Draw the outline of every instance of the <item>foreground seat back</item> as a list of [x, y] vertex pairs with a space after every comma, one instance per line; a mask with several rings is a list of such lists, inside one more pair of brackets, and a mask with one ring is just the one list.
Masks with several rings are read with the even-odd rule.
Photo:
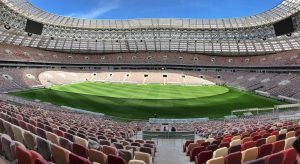
[[228, 149], [228, 154], [229, 154], [241, 151], [241, 145], [235, 145], [237, 146], [233, 146]]
[[279, 134], [277, 137], [277, 141], [284, 140], [286, 139], [286, 134]]
[[297, 138], [295, 137], [290, 137], [285, 140], [285, 144], [284, 148], [285, 150], [293, 147], [293, 144]]
[[267, 159], [267, 164], [277, 164], [275, 163], [281, 164], [283, 160], [284, 156], [283, 152], [277, 152], [279, 153], [271, 154]]
[[260, 158], [271, 154], [272, 152], [272, 144], [266, 144], [262, 145], [260, 148], [259, 146], [259, 151], [258, 158]]
[[266, 164], [266, 159], [264, 158], [260, 158], [258, 159], [257, 159], [245, 162], [244, 164]]
[[188, 155], [189, 156], [194, 148], [195, 148], [199, 146], [201, 146], [196, 143], [190, 143], [187, 148], [186, 155]]
[[273, 146], [272, 153], [276, 153], [282, 151], [283, 150], [285, 145], [285, 141], [283, 140], [279, 140], [281, 141], [277, 141], [273, 143]]
[[206, 164], [224, 164], [224, 157], [217, 157], [219, 158], [214, 158], [207, 161]]
[[44, 129], [38, 128], [36, 130], [37, 135], [45, 139], [47, 139], [46, 136], [46, 131]]
[[198, 146], [196, 147], [191, 151], [190, 156], [190, 161], [194, 161], [196, 155], [203, 151], [205, 151], [205, 147], [201, 146]]
[[111, 147], [111, 146], [104, 145], [103, 148], [103, 153], [107, 155], [118, 155], [118, 152], [116, 148], [115, 147]]
[[243, 151], [256, 146], [256, 142], [254, 141], [249, 141], [243, 144], [242, 145], [242, 151]]
[[70, 151], [59, 146], [55, 144], [51, 144], [52, 156], [56, 163], [59, 164], [69, 164], [69, 154], [71, 153]]
[[131, 160], [133, 159], [133, 155], [132, 151], [128, 150], [119, 149], [118, 152], [119, 156], [123, 158], [127, 163]]
[[105, 164], [107, 160], [107, 155], [100, 151], [93, 149], [89, 149], [89, 160], [92, 162], [97, 162], [102, 164], [103, 163]]
[[214, 151], [213, 154], [213, 158], [224, 157], [227, 155], [228, 155], [228, 148], [227, 147], [224, 147], [220, 148]]
[[12, 124], [6, 121], [3, 121], [3, 125], [5, 129], [7, 135], [11, 137], [9, 138], [12, 138], [13, 140], [14, 134], [12, 128]]
[[267, 137], [266, 142], [267, 144], [276, 142], [276, 136], [274, 135], [270, 135], [272, 136]]
[[51, 148], [50, 143], [46, 140], [38, 136], [37, 137], [36, 139], [37, 143], [37, 152], [41, 154], [45, 160], [50, 161], [51, 157]]
[[144, 161], [138, 160], [130, 160], [128, 164], [146, 164]]
[[75, 136], [74, 141], [74, 143], [78, 144], [88, 149], [88, 141], [86, 139], [79, 137]]
[[152, 156], [154, 156], [154, 150], [152, 148], [146, 147], [140, 147], [140, 150], [138, 151], [150, 154]]
[[59, 139], [59, 145], [66, 149], [70, 151], [72, 151], [72, 147], [73, 143], [69, 140], [65, 138], [61, 137]]
[[242, 163], [249, 161], [254, 160], [257, 158], [258, 154], [258, 149], [257, 147], [253, 147], [251, 148], [250, 148], [246, 150], [242, 151]]
[[13, 145], [14, 144], [15, 144], [11, 139], [11, 137], [5, 134], [2, 134], [1, 137], [1, 141], [3, 153], [4, 157], [10, 161], [13, 161], [14, 160], [14, 156], [11, 148]]
[[236, 153], [232, 153], [226, 156], [224, 160], [225, 164], [241, 164], [242, 155], [241, 152], [234, 152]]
[[230, 147], [238, 145], [241, 145], [242, 144], [242, 140], [241, 139], [237, 139], [230, 142]]
[[253, 138], [251, 137], [246, 137], [242, 139], [242, 144], [247, 143], [245, 142], [253, 141]]
[[295, 137], [296, 133], [295, 131], [288, 131], [290, 132], [286, 133], [286, 138], [288, 138]]
[[36, 159], [32, 158], [31, 153], [27, 151], [27, 150], [19, 146], [17, 146], [16, 149], [16, 157], [18, 161], [18, 164], [34, 164], [35, 160]]
[[197, 155], [195, 160], [195, 164], [201, 164], [205, 163], [210, 159], [213, 157], [213, 152], [210, 150], [206, 151], [203, 151], [201, 152]]
[[36, 141], [36, 135], [28, 131], [25, 131], [24, 134], [24, 142], [25, 146], [31, 150], [34, 150], [35, 149], [37, 144]]
[[17, 126], [12, 126], [12, 128], [14, 135], [14, 140], [24, 144], [24, 130]]
[[114, 155], [108, 155], [106, 164], [127, 164], [127, 162], [125, 160], [118, 156]]
[[51, 141], [53, 144], [59, 145], [59, 137], [55, 134], [51, 132], [47, 132], [46, 135], [47, 140]]
[[147, 164], [152, 164], [152, 156], [151, 158], [150, 154], [141, 152], [135, 152], [135, 154], [134, 159], [137, 160], [141, 160], [145, 162]]
[[259, 147], [263, 145], [264, 144], [266, 144], [266, 138], [261, 138], [262, 139], [258, 139], [256, 142], [256, 147]]
[[293, 148], [291, 148], [284, 151], [284, 153], [283, 164], [295, 164], [296, 159], [297, 155], [297, 153], [295, 149]]
[[72, 152], [69, 156], [69, 163], [72, 164], [91, 164], [91, 162], [87, 159], [77, 155], [73, 153]]
[[88, 148], [87, 150], [84, 146], [74, 143], [73, 142], [72, 152], [75, 154], [85, 158], [88, 158]]

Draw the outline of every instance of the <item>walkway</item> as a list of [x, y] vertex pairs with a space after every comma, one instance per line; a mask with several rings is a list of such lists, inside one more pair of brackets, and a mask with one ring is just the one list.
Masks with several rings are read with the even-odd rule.
[[195, 162], [189, 162], [189, 157], [185, 155], [182, 150], [182, 145], [184, 141], [185, 140], [179, 139], [160, 139], [156, 140], [158, 141], [157, 153], [154, 160], [154, 164], [191, 164]]

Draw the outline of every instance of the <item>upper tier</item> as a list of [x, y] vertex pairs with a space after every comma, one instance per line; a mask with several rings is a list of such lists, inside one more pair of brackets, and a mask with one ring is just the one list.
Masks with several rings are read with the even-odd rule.
[[[284, 0], [277, 6], [263, 13], [248, 17], [221, 19], [143, 19], [121, 20], [102, 20], [82, 19], [60, 16], [45, 12], [34, 6], [26, 0], [0, 0], [0, 38], [0, 42], [24, 46], [40, 48], [49, 50], [86, 53], [105, 53], [162, 51], [165, 52], [182, 52], [227, 55], [249, 55], [266, 54], [300, 49], [300, 0]], [[287, 35], [277, 36], [273, 24], [290, 17], [291, 17], [295, 31]], [[27, 19], [31, 19], [44, 24], [42, 35], [28, 34], [25, 30]]]

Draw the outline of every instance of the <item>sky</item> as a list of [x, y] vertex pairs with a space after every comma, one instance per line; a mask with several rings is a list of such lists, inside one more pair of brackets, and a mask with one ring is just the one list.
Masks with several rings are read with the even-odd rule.
[[279, 4], [283, 0], [30, 0], [28, 1], [39, 8], [48, 12], [60, 15], [72, 17], [96, 19], [127, 19], [150, 18], [228, 18], [248, 16], [260, 13], [270, 9]]

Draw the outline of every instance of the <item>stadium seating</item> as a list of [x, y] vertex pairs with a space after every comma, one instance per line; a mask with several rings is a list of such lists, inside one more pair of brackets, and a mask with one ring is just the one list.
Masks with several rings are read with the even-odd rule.
[[[1, 142], [3, 153], [6, 159], [13, 161], [26, 158], [29, 163], [35, 160], [38, 163], [45, 163], [45, 160], [55, 162], [59, 161], [59, 163], [70, 163], [75, 161], [81, 163], [99, 162], [102, 163], [108, 162], [113, 163], [115, 161], [127, 163], [134, 158], [130, 151], [122, 150], [116, 151], [116, 148], [109, 146], [100, 147], [95, 145], [98, 142], [93, 142], [93, 140], [88, 140], [69, 134], [69, 138], [73, 138], [74, 142], [53, 133], [58, 126], [63, 126], [68, 129], [65, 131], [74, 130], [75, 134], [83, 133], [86, 138], [93, 138], [88, 136], [88, 134], [93, 135], [97, 133], [88, 133], [97, 130], [92, 128], [86, 128], [86, 124], [81, 124], [73, 123], [68, 119], [68, 116], [82, 118], [82, 121], [87, 120], [101, 120], [101, 122], [111, 122], [110, 120], [106, 120], [102, 118], [96, 118], [92, 116], [88, 116], [91, 118], [86, 118], [85, 114], [81, 114], [70, 112], [63, 110], [57, 110], [53, 111], [49, 110], [39, 111], [38, 108], [34, 109], [31, 107], [10, 105], [5, 102], [0, 101], [0, 108], [1, 112], [0, 125], [3, 125], [1, 132], [5, 132], [10, 135], [1, 134]], [[151, 163], [154, 153], [154, 142], [140, 140], [139, 142], [144, 143], [148, 147], [139, 146], [138, 151], [141, 147], [141, 151], [145, 151], [148, 153], [135, 152], [135, 158], [143, 160], [147, 163]], [[109, 137], [112, 142], [119, 142], [119, 140], [125, 141], [125, 136], [130, 135], [118, 130], [114, 132], [110, 130], [106, 132], [99, 128], [97, 134]], [[62, 112], [66, 114], [60, 115], [60, 117], [65, 119], [60, 119], [56, 112]], [[22, 143], [28, 148], [32, 150], [38, 151], [34, 155], [34, 151], [27, 151], [25, 147]], [[95, 147], [103, 150], [103, 152], [94, 149], [90, 149], [90, 147]], [[113, 122], [119, 128], [125, 125]], [[29, 117], [33, 115], [38, 117], [33, 120]], [[59, 125], [63, 121], [69, 121], [69, 123]], [[105, 153], [109, 154], [112, 153], [120, 156], [105, 155]], [[30, 126], [34, 133], [27, 131]], [[47, 119], [43, 118], [44, 113], [47, 115]], [[22, 121], [18, 120], [19, 119], [23, 120], [23, 124], [17, 124]], [[36, 110], [37, 113], [33, 114], [32, 110]], [[30, 118], [28, 119], [23, 119], [23, 116]], [[17, 125], [13, 125], [11, 122], [15, 123]], [[77, 129], [71, 128], [77, 126]], [[23, 125], [24, 129], [19, 125]]]
[[[108, 118], [97, 117], [56, 108], [50, 105], [45, 109], [40, 109], [29, 106], [12, 104], [0, 101], [1, 107], [0, 132], [5, 134], [1, 135], [1, 145], [4, 157], [9, 161], [21, 159], [30, 163], [36, 161], [42, 163], [60, 161], [66, 163], [76, 160], [85, 163], [95, 162], [102, 163], [143, 163], [150, 164], [154, 160], [156, 149], [155, 143], [139, 139], [129, 139], [136, 133], [137, 123], [127, 124], [113, 121]], [[87, 70], [74, 68], [69, 69], [55, 68], [8, 68], [0, 68], [0, 92], [5, 92], [45, 86], [56, 84], [66, 84], [87, 81], [114, 82], [140, 84], [161, 83], [172, 84], [207, 85], [222, 84], [252, 91], [261, 91], [269, 94], [269, 96], [277, 98], [284, 97], [300, 100], [299, 74], [291, 73], [240, 71], [218, 71], [209, 69], [200, 71], [174, 70], [163, 71], [159, 70], [133, 70], [129, 69], [115, 70], [109, 70], [109, 68]], [[196, 133], [201, 139], [194, 141], [188, 141], [184, 143], [183, 150], [194, 163], [229, 163], [234, 160], [249, 163], [272, 163], [276, 161], [284, 161], [284, 163], [294, 163], [296, 152], [291, 149], [293, 143], [300, 134], [300, 129], [296, 122], [277, 120], [279, 114], [267, 114], [242, 120], [226, 121], [209, 121], [202, 123], [189, 123], [176, 125], [176, 131], [187, 131], [194, 128]], [[113, 54], [109, 55], [97, 54], [92, 55], [84, 54], [72, 54], [47, 51], [13, 45], [0, 44], [1, 60], [7, 62], [42, 62], [46, 60], [53, 63], [74, 64], [99, 64], [94, 62], [118, 64], [125, 63], [131, 63], [133, 54]], [[189, 65], [195, 64], [194, 57], [198, 58], [197, 64], [204, 66], [278, 66], [296, 65], [300, 63], [299, 56], [294, 56], [300, 51], [282, 52], [277, 54], [237, 57], [185, 54], [182, 63]], [[155, 58], [153, 53], [141, 53], [136, 60], [137, 63], [145, 63], [150, 55], [158, 64], [163, 56], [168, 55], [167, 64], [177, 63], [180, 54], [171, 52], [167, 53], [157, 52]], [[155, 125], [147, 125], [141, 122], [139, 129], [156, 129]], [[168, 74], [168, 78], [163, 78], [163, 74]], [[74, 122], [71, 118], [75, 118], [79, 123]], [[146, 73], [149, 78], [144, 78]]]

